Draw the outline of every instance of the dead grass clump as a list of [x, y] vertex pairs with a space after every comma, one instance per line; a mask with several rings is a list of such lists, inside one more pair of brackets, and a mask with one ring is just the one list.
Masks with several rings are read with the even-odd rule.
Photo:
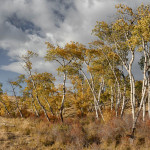
[[26, 128], [24, 132], [24, 135], [30, 135], [31, 133], [31, 129], [30, 128]]
[[55, 142], [55, 141], [52, 136], [45, 136], [41, 138], [40, 141], [41, 143], [42, 141], [42, 144], [46, 147], [52, 146]]
[[121, 138], [125, 136], [127, 131], [127, 124], [122, 120], [118, 118], [114, 117], [113, 119], [109, 121], [105, 124], [103, 126], [101, 132], [100, 130], [101, 137], [102, 135], [102, 140], [106, 142], [107, 144], [108, 145], [113, 144], [111, 143], [115, 142], [115, 145], [118, 146], [120, 144], [121, 140]]
[[0, 133], [0, 142], [8, 140], [7, 139], [7, 135], [4, 128], [1, 128]]
[[138, 127], [136, 131], [136, 135], [139, 136], [146, 138], [148, 138], [150, 141], [150, 121], [147, 117], [146, 121], [143, 122], [142, 119], [138, 121]]
[[55, 133], [57, 131], [57, 134], [53, 136], [57, 137], [56, 138], [56, 142], [61, 144], [62, 145], [66, 145], [66, 144], [71, 142], [71, 137], [70, 139], [69, 134], [70, 128], [69, 130], [70, 127], [69, 126], [65, 124], [62, 124], [57, 126], [57, 130], [56, 129], [55, 127]]
[[144, 145], [145, 143], [145, 138], [141, 137], [136, 140], [136, 145]]
[[100, 145], [98, 145], [95, 143], [93, 143], [93, 144], [89, 146], [88, 150], [100, 150], [101, 149]]
[[8, 131], [7, 136], [7, 140], [11, 140], [16, 138], [15, 134], [10, 132], [10, 134]]
[[96, 121], [98, 122], [90, 122], [90, 123], [85, 125], [84, 128], [86, 139], [86, 146], [88, 147], [93, 144], [96, 143], [94, 144], [99, 145], [101, 142], [102, 137], [101, 136], [99, 133], [100, 129], [101, 131], [101, 126], [100, 121]]
[[77, 123], [74, 124], [73, 123], [70, 129], [70, 132], [68, 132], [68, 136], [70, 136], [71, 140], [71, 142], [74, 146], [75, 144], [78, 149], [82, 148], [85, 144], [86, 138], [85, 137], [85, 133], [83, 131], [83, 126], [82, 128], [81, 124]]

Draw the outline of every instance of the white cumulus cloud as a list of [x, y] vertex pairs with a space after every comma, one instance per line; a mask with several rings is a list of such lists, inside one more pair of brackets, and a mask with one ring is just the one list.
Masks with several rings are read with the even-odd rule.
[[40, 71], [44, 71], [55, 72], [55, 64], [46, 62], [42, 58], [46, 53], [46, 47], [45, 42], [47, 41], [57, 44], [64, 45], [64, 43], [71, 41], [77, 41], [86, 44], [92, 41], [95, 38], [90, 34], [95, 25], [97, 21], [112, 21], [115, 13], [116, 12], [115, 7], [116, 4], [123, 3], [128, 5], [134, 8], [138, 6], [143, 2], [144, 4], [148, 4], [150, 0], [140, 0], [136, 1], [132, 0], [125, 1], [121, 0], [75, 0], [6, 0], [2, 1], [2, 0], [0, 2], [0, 48], [7, 51], [10, 58], [15, 61], [10, 64], [5, 66], [1, 66], [1, 69], [19, 73], [22, 73], [23, 71], [20, 65], [20, 60], [17, 58], [22, 55], [28, 50], [33, 50], [39, 54], [39, 58], [34, 60], [33, 65], [34, 69]]

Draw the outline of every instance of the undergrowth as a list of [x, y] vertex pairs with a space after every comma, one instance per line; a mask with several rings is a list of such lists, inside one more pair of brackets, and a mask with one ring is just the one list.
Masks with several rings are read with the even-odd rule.
[[14, 118], [0, 117], [0, 144], [1, 145], [0, 149], [23, 149], [32, 150], [36, 149], [65, 150], [100, 150], [98, 149], [106, 150], [111, 150], [116, 149], [120, 150], [141, 149], [149, 149], [150, 145], [150, 120], [148, 119], [144, 122], [140, 119], [139, 119], [134, 140], [127, 136], [130, 134], [132, 125], [132, 117], [129, 115], [125, 115], [122, 119], [114, 116], [112, 111], [112, 115], [107, 118], [107, 114], [104, 114], [107, 121], [103, 122], [101, 119], [97, 120], [95, 119], [94, 114], [91, 113], [84, 117], [66, 118], [63, 124], [59, 119], [53, 120], [49, 122], [44, 118], [38, 118], [32, 115], [28, 115], [31, 117], [23, 118], [18, 117]]

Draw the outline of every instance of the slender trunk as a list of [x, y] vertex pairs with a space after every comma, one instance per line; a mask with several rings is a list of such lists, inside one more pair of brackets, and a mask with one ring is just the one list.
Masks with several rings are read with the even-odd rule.
[[[145, 95], [145, 92], [144, 92], [147, 87], [146, 86], [147, 82], [146, 84], [146, 73], [145, 73], [143, 81], [142, 92], [142, 97], [146, 96]], [[145, 117], [146, 107], [146, 99], [144, 99], [143, 102], [143, 121], [145, 121]], [[144, 72], [145, 72], [145, 71], [144, 70]]]
[[136, 127], [137, 122], [140, 112], [142, 108], [143, 105], [143, 122], [145, 119], [145, 108], [146, 110], [145, 102], [147, 97], [146, 96], [147, 84], [148, 84], [146, 75], [147, 61], [147, 56], [145, 46], [144, 39], [143, 41], [143, 47], [144, 55], [145, 59], [144, 64], [143, 79], [142, 94], [142, 96], [139, 108], [137, 113], [133, 122], [132, 130], [132, 134], [131, 134], [133, 138], [134, 136], [134, 135]]
[[53, 110], [51, 106], [46, 97], [44, 97], [45, 100], [49, 108], [49, 109], [53, 116], [54, 116]]
[[66, 72], [64, 72], [64, 76], [63, 87], [63, 96], [61, 104], [60, 113], [61, 120], [63, 123], [63, 114], [64, 104], [66, 92], [66, 85], [65, 87], [66, 81]]
[[40, 116], [34, 103], [33, 101], [33, 104], [35, 111], [36, 116], [39, 117]]
[[143, 104], [143, 121], [145, 121], [145, 117], [146, 109], [146, 99], [144, 99]]
[[100, 84], [98, 96], [98, 103], [100, 103], [100, 99], [102, 90], [102, 86], [101, 88], [102, 85]]
[[90, 88], [94, 98], [94, 104], [96, 113], [96, 117], [98, 120], [98, 109], [99, 111], [101, 116], [103, 121], [104, 121], [104, 118], [100, 107], [96, 98], [95, 92], [94, 89], [90, 83], [90, 82], [83, 70], [81, 68], [81, 72], [84, 76], [87, 81], [88, 84]]
[[138, 111], [133, 121], [132, 130], [131, 134], [132, 136], [133, 138], [134, 136], [135, 131], [138, 118], [143, 105], [143, 103], [146, 98], [145, 96], [146, 92], [146, 86], [143, 90], [143, 93], [140, 104]]
[[15, 98], [17, 108], [19, 112], [21, 119], [23, 117], [22, 113], [19, 107], [17, 98], [15, 90], [13, 86], [14, 85], [10, 85], [12, 86], [13, 93]]
[[135, 115], [135, 82], [134, 78], [132, 74], [132, 66], [134, 59], [134, 53], [135, 52], [131, 51], [132, 57], [129, 64], [129, 70], [128, 70], [130, 81], [130, 90], [131, 88], [130, 95], [131, 103], [132, 111], [132, 115], [134, 121]]
[[[146, 75], [147, 63], [147, 56], [145, 47], [145, 43], [143, 39], [143, 44], [144, 58], [144, 64], [143, 75], [143, 79], [142, 92], [142, 97], [144, 93], [144, 88], [146, 88], [147, 84], [148, 84]], [[144, 99], [143, 104], [143, 121], [145, 121], [145, 117], [146, 107], [146, 102]]]
[[96, 112], [96, 118], [98, 119], [99, 118], [98, 109], [100, 113], [103, 120], [104, 121], [103, 115], [101, 109], [99, 105], [99, 103], [96, 97], [95, 89], [93, 76], [92, 76], [91, 72], [89, 72], [91, 79], [91, 87], [93, 92], [94, 100], [94, 104]]
[[102, 77], [102, 82], [100, 84], [98, 96], [98, 103], [100, 103], [100, 100], [101, 94], [104, 89], [104, 79]]
[[115, 107], [116, 113], [116, 118], [118, 115], [118, 102], [119, 96], [118, 92], [119, 90], [117, 88], [116, 100], [116, 109]]
[[36, 93], [36, 98], [38, 102], [38, 103], [42, 109], [48, 121], [50, 122], [50, 118], [48, 116], [47, 112], [45, 108], [41, 103], [38, 96], [37, 91]]
[[[135, 115], [135, 82], [134, 77], [132, 73], [132, 67], [134, 60], [135, 56], [134, 51], [131, 46], [129, 46], [131, 53], [131, 57], [132, 57], [129, 63], [129, 71], [128, 71], [130, 78], [130, 85], [132, 89], [131, 92], [132, 90], [131, 94], [132, 92], [131, 99], [132, 113], [133, 119], [134, 121]], [[128, 41], [129, 39], [128, 40], [128, 35], [129, 34], [125, 33], [126, 40]]]
[[99, 117], [98, 110], [96, 102], [96, 98], [94, 96], [94, 104], [96, 116], [97, 120]]
[[45, 108], [40, 101], [39, 98], [36, 86], [35, 82], [32, 76], [31, 71], [29, 71], [31, 79], [33, 86], [34, 90], [35, 88], [35, 93], [36, 95], [35, 96], [38, 103], [42, 109], [48, 121], [50, 122], [50, 118], [48, 116], [47, 112]]
[[121, 117], [123, 117], [125, 107], [126, 97], [126, 84], [124, 84], [124, 87], [123, 100], [121, 113]]
[[116, 108], [116, 118], [118, 115], [119, 108], [121, 95], [120, 93], [122, 93], [120, 91], [120, 87], [118, 83], [118, 91], [117, 95]]
[[32, 103], [34, 107], [36, 116], [39, 117], [39, 114], [34, 102], [34, 98], [32, 93], [31, 92], [32, 99]]
[[116, 84], [117, 82], [115, 80], [114, 88], [114, 92], [115, 104], [115, 111], [116, 113], [117, 105], [117, 88]]
[[[117, 42], [114, 40], [116, 48], [116, 52], [122, 62], [122, 63], [129, 75], [130, 81], [130, 89], [131, 89], [130, 93], [130, 97], [132, 110], [132, 117], [134, 121], [135, 115], [135, 82], [134, 77], [132, 73], [132, 67], [134, 60], [134, 56], [135, 58], [134, 53], [134, 52], [130, 46], [131, 57], [132, 57], [129, 63], [129, 65], [127, 65], [127, 62], [123, 60], [123, 59], [117, 51]], [[127, 41], [128, 39], [127, 34], [126, 36]]]
[[[52, 108], [46, 96], [47, 95], [43, 96], [43, 97], [47, 104], [49, 108], [49, 109], [53, 116], [54, 116], [54, 113]], [[46, 90], [46, 86], [45, 84], [45, 88]]]
[[136, 106], [135, 93], [135, 80], [133, 75], [132, 74], [132, 78], [133, 90], [133, 102], [135, 108]]

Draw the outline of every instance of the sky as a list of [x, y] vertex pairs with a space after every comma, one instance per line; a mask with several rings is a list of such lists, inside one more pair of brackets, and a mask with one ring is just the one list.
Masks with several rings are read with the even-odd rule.
[[[72, 41], [78, 42], [86, 45], [95, 39], [95, 37], [91, 35], [92, 30], [96, 24], [96, 21], [105, 21], [112, 22], [116, 12], [115, 5], [121, 3], [125, 4], [133, 8], [133, 9], [137, 7], [142, 4], [149, 4], [149, 0], [84, 0], [0, 0], [0, 82], [3, 83], [3, 87], [4, 91], [9, 90], [7, 80], [13, 80], [20, 74], [25, 73], [19, 58], [28, 50], [31, 50], [38, 53], [39, 57], [33, 60], [33, 67], [34, 71], [41, 72], [48, 72], [52, 73], [56, 76], [56, 64], [54, 63], [45, 62], [43, 58], [46, 53], [47, 47], [46, 49], [45, 41], [50, 42], [55, 45], [58, 44], [62, 46], [66, 43]], [[139, 73], [137, 64], [133, 68], [137, 79], [140, 79], [141, 73]], [[57, 83], [61, 82], [59, 79]]]

